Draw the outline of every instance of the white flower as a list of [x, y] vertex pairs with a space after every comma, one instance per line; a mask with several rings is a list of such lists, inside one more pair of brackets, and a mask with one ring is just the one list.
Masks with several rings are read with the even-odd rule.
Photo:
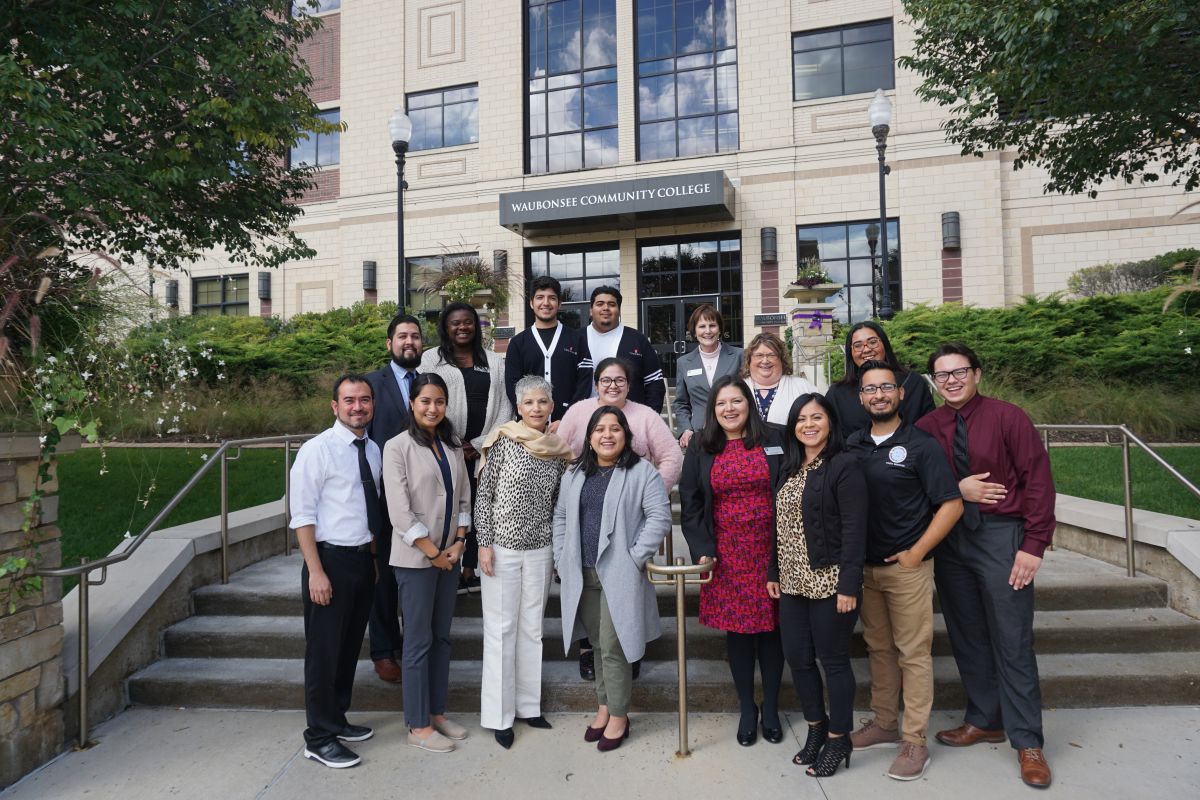
[[163, 340], [162, 338], [162, 343], [164, 347], [170, 347], [170, 343], [171, 344], [169, 340], [164, 338]]
[[1188, 346], [1184, 348], [1184, 353], [1188, 355], [1192, 355], [1192, 347]]
[[122, 538], [127, 539], [133, 538], [132, 537], [131, 531], [127, 530], [124, 534]]
[[73, 348], [69, 347], [68, 347], [64, 349], [64, 354], [69, 355], [75, 354]]
[[85, 370], [81, 374], [81, 378], [85, 381], [89, 380], [92, 375], [90, 372]]
[[90, 363], [94, 363], [97, 359], [97, 355], [93, 352], [88, 354], [87, 359]]
[[203, 453], [200, 457], [202, 461], [207, 461], [209, 457], [207, 453]]
[[47, 402], [43, 404], [42, 411], [49, 412], [53, 410], [54, 406], [52, 402]]
[[218, 360], [218, 365], [223, 367], [224, 365], [225, 367], [225, 362], [223, 359], [219, 359], [221, 360]]
[[40, 437], [39, 435], [39, 445], [44, 447], [47, 441], [47, 437], [45, 435], [41, 435]]
[[58, 364], [58, 359], [54, 356], [52, 355], [47, 357], [46, 361], [50, 364]]
[[164, 418], [160, 417], [158, 417], [156, 421], [156, 427], [161, 427], [164, 423]]

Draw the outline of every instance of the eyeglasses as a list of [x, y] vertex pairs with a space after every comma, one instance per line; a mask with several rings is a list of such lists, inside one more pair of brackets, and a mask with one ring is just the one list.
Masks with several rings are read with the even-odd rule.
[[952, 375], [956, 381], [963, 381], [971, 370], [968, 366], [948, 371], [941, 371], [933, 372], [931, 376], [935, 383], [940, 384], [946, 384]]
[[852, 352], [859, 352], [868, 347], [875, 348], [881, 344], [881, 340], [877, 337], [871, 337], [871, 338], [852, 343], [851, 348]]
[[886, 394], [890, 394], [896, 392], [898, 388], [897, 384], [893, 383], [883, 383], [878, 385], [874, 384], [863, 386], [859, 390], [862, 395], [873, 396], [878, 392], [882, 392]]
[[623, 388], [629, 383], [626, 377], [618, 377], [614, 378], [610, 377], [602, 377], [597, 382], [600, 387], [610, 387]]
[[763, 352], [763, 353], [752, 354], [751, 360], [754, 361], [771, 362], [779, 360], [779, 356], [773, 352]]

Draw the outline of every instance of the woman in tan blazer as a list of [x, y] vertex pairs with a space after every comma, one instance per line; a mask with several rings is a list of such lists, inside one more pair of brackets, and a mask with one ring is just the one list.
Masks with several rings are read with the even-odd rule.
[[461, 444], [446, 416], [448, 391], [444, 380], [435, 373], [422, 373], [412, 382], [410, 428], [386, 442], [383, 453], [383, 480], [392, 529], [391, 564], [398, 587], [399, 603], [404, 622], [402, 681], [405, 722], [409, 728], [408, 744], [433, 752], [449, 752], [456, 748], [452, 740], [466, 739], [466, 728], [445, 718], [450, 658], [450, 632], [465, 541], [471, 521], [469, 481]]

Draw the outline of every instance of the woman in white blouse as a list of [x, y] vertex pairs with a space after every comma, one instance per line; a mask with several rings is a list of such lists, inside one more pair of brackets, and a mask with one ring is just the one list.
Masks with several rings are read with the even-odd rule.
[[805, 394], [816, 393], [816, 389], [805, 377], [792, 375], [792, 365], [783, 342], [776, 334], [763, 332], [754, 337], [745, 351], [742, 375], [751, 390], [761, 417], [766, 422], [780, 426], [785, 425], [788, 413], [795, 399]]

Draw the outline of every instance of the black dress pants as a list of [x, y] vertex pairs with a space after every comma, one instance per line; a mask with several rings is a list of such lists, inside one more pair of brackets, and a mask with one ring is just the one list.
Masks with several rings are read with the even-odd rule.
[[381, 579], [375, 584], [369, 620], [370, 655], [372, 660], [395, 658], [402, 651], [403, 643], [399, 622], [399, 603], [396, 583], [391, 578], [390, 554], [392, 545], [392, 530], [385, 500], [382, 496], [380, 502], [383, 514], [383, 534], [376, 537], [376, 561]]
[[306, 641], [305, 656], [305, 699], [307, 726], [304, 735], [307, 748], [318, 748], [330, 742], [347, 724], [346, 713], [350, 706], [355, 672], [373, 598], [374, 568], [371, 552], [329, 549], [318, 546], [318, 555], [333, 590], [330, 605], [321, 606], [312, 602], [309, 593], [309, 572], [306, 564], [302, 570], [301, 583]]
[[[836, 611], [837, 595], [819, 600], [783, 593], [780, 599], [780, 631], [784, 653], [791, 670], [795, 687], [806, 721], [816, 723], [828, 718], [830, 733], [847, 734], [851, 732], [856, 684], [850, 660], [850, 644], [854, 627], [859, 616], [857, 607], [851, 612], [840, 614]], [[818, 660], [824, 670], [829, 699], [829, 712], [826, 716], [824, 686], [817, 665]]]
[[964, 721], [986, 730], [1004, 729], [1013, 748], [1043, 747], [1042, 707], [1038, 669], [1034, 651], [1034, 588], [1032, 583], [1017, 592], [1007, 583], [1023, 534], [1023, 520], [982, 513], [982, 524], [973, 532], [958, 525], [935, 551], [934, 566], [936, 587], [954, 657], [968, 698]]

